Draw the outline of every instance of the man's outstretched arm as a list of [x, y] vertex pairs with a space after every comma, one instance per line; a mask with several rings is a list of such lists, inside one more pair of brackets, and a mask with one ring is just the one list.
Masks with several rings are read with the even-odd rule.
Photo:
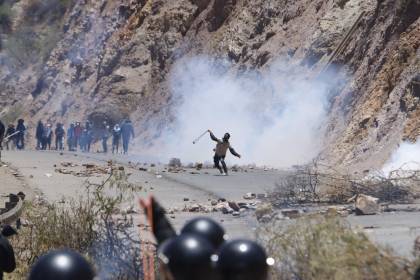
[[210, 138], [214, 141], [219, 143], [221, 141], [216, 137], [215, 136], [212, 132], [213, 131], [209, 130], [208, 131], [210, 134]]
[[239, 158], [241, 158], [241, 155], [237, 153], [234, 149], [235, 148], [229, 147], [229, 152], [230, 150], [231, 154]]

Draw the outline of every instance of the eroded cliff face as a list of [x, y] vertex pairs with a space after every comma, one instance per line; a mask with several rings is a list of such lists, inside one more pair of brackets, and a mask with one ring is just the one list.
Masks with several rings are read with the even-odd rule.
[[106, 117], [112, 122], [128, 116], [134, 120], [140, 135], [141, 147], [152, 145], [162, 128], [170, 124], [176, 113], [171, 109], [174, 102], [169, 85], [170, 71], [175, 62], [186, 57], [205, 55], [230, 60], [234, 65], [232, 71], [245, 72], [250, 70], [262, 72], [274, 62], [281, 59], [298, 66], [308, 77], [315, 76], [326, 68], [328, 60], [357, 19], [362, 15], [344, 49], [334, 58], [332, 70], [345, 77], [345, 83], [336, 88], [331, 103], [329, 123], [321, 158], [333, 163], [361, 168], [378, 167], [388, 158], [392, 150], [403, 140], [415, 141], [420, 133], [420, 53], [420, 0], [295, 0], [176, 0], [70, 1], [62, 8], [60, 17], [44, 16], [28, 24], [29, 19], [26, 11], [34, 0], [11, 1], [15, 13], [11, 28], [2, 37], [7, 41], [24, 25], [38, 34], [47, 31], [46, 27], [56, 26], [56, 36], [52, 38], [41, 34], [46, 41], [54, 44], [42, 60], [14, 62], [9, 59], [10, 52], [3, 48], [1, 59], [0, 111], [4, 118], [11, 119], [21, 114], [33, 124], [40, 119], [52, 121], [84, 120], [89, 117], [99, 122]]

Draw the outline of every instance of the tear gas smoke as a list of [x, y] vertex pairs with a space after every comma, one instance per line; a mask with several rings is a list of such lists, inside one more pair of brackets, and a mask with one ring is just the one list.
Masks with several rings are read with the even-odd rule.
[[395, 150], [390, 159], [384, 166], [382, 170], [387, 176], [391, 171], [399, 169], [406, 170], [420, 170], [420, 138], [416, 143], [404, 142]]
[[219, 139], [228, 131], [231, 135], [231, 145], [244, 157], [240, 160], [230, 156], [228, 163], [255, 163], [259, 165], [282, 167], [306, 163], [318, 155], [322, 145], [330, 90], [337, 85], [339, 79], [334, 75], [329, 75], [328, 79], [308, 79], [303, 73], [301, 67], [291, 65], [284, 61], [278, 61], [264, 72], [250, 71], [240, 73], [233, 71], [229, 62], [201, 57], [180, 60], [172, 70], [170, 82], [175, 105], [174, 110], [175, 121], [163, 134], [163, 145], [162, 154], [166, 157], [179, 157], [185, 162], [201, 162], [211, 160], [215, 143], [208, 137], [203, 138], [193, 146], [192, 141], [204, 131], [210, 128]]

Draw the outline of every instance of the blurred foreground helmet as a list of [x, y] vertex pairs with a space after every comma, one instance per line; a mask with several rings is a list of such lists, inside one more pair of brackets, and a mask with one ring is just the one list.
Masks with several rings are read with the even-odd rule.
[[420, 267], [418, 267], [415, 272], [414, 277], [413, 279], [416, 280], [420, 280]]
[[61, 250], [57, 251], [51, 251], [39, 258], [39, 260], [33, 265], [28, 279], [32, 280], [91, 280], [95, 277], [94, 272], [91, 266], [84, 257], [74, 251], [66, 250]]
[[263, 248], [255, 242], [247, 240], [234, 240], [225, 243], [220, 249], [217, 261], [217, 267], [222, 276], [222, 280], [268, 280], [268, 264], [272, 259], [268, 260], [265, 252]]
[[158, 251], [158, 257], [160, 264], [160, 271], [164, 280], [218, 280], [217, 276], [211, 260], [214, 249], [212, 245], [206, 240], [197, 235], [191, 234], [182, 234], [182, 235], [169, 239], [162, 244]]
[[204, 217], [201, 217], [190, 220], [181, 230], [181, 234], [191, 233], [192, 234], [196, 234], [210, 242], [216, 250], [225, 240], [225, 232], [223, 228], [217, 223], [213, 220], [209, 218]]

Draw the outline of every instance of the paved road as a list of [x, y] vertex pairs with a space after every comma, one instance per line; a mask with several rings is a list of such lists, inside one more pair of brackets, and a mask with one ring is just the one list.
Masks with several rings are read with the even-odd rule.
[[[51, 201], [60, 200], [63, 196], [70, 197], [76, 197], [83, 194], [85, 190], [83, 184], [86, 179], [70, 175], [55, 173], [56, 166], [60, 166], [60, 162], [72, 162], [77, 164], [90, 163], [105, 165], [107, 160], [112, 159], [127, 167], [128, 172], [132, 173], [130, 180], [145, 187], [147, 191], [139, 193], [137, 197], [145, 197], [152, 194], [167, 208], [181, 208], [192, 203], [209, 204], [209, 200], [222, 197], [230, 200], [241, 201], [244, 194], [248, 192], [263, 193], [273, 188], [277, 180], [285, 174], [279, 171], [248, 170], [248, 172], [233, 172], [229, 177], [217, 176], [218, 172], [213, 169], [200, 170], [198, 174], [190, 174], [196, 170], [190, 170], [180, 173], [172, 173], [164, 172], [164, 166], [150, 167], [148, 172], [140, 171], [136, 168], [129, 168], [129, 161], [136, 163], [142, 161], [142, 159], [99, 154], [79, 154], [66, 152], [62, 154], [55, 152], [27, 151], [21, 152], [3, 152], [3, 160], [15, 167], [22, 173], [24, 182], [33, 190], [38, 188]], [[371, 216], [349, 216], [346, 220], [354, 227], [361, 227], [375, 241], [383, 245], [391, 247], [400, 254], [407, 257], [411, 255], [414, 240], [420, 233], [420, 213], [394, 212]], [[208, 214], [218, 221], [222, 221], [230, 236], [235, 237], [253, 237], [257, 224], [253, 216], [245, 214], [239, 217], [217, 213]], [[174, 225], [178, 230], [189, 219], [200, 214], [179, 212], [175, 214]], [[11, 189], [2, 189], [7, 185], [3, 179], [4, 175], [0, 169], [0, 179], [1, 192], [9, 192]], [[99, 182], [106, 177], [100, 176], [88, 179]], [[137, 219], [141, 222], [142, 216], [138, 214]], [[191, 201], [183, 202], [186, 197]], [[132, 205], [137, 206], [135, 200]]]
[[[135, 162], [133, 158], [128, 159], [121, 156], [106, 155], [100, 154], [60, 153], [53, 151], [4, 151], [3, 160], [19, 170], [27, 184], [33, 189], [40, 190], [49, 201], [57, 201], [65, 197], [77, 197], [83, 194], [85, 190], [84, 185], [86, 178], [54, 172], [56, 168], [61, 166], [61, 162], [71, 162], [80, 166], [86, 163], [91, 163], [104, 166], [109, 159], [125, 165], [130, 174], [130, 181], [144, 187], [148, 191], [138, 193], [138, 197], [145, 197], [152, 194], [167, 208], [182, 208], [186, 205], [197, 203], [210, 205], [210, 200], [223, 197], [229, 200], [241, 201], [244, 194], [248, 192], [262, 193], [274, 187], [276, 181], [282, 174], [278, 171], [251, 170], [247, 172], [234, 172], [229, 176], [217, 176], [217, 171], [212, 169], [201, 170], [199, 174], [190, 174], [196, 170], [190, 169], [182, 173], [166, 173], [162, 164], [155, 167], [148, 167], [148, 172], [141, 171], [137, 168], [129, 168], [129, 161]], [[217, 213], [207, 214], [224, 224], [230, 236], [235, 237], [253, 237], [256, 223], [252, 215], [245, 213], [239, 217]], [[179, 229], [188, 219], [201, 214], [179, 212], [175, 213], [174, 226]], [[104, 175], [88, 179], [94, 182], [101, 182], [107, 176]], [[189, 201], [185, 203], [184, 199], [188, 197]], [[137, 204], [134, 200], [133, 204], [137, 209]]]

